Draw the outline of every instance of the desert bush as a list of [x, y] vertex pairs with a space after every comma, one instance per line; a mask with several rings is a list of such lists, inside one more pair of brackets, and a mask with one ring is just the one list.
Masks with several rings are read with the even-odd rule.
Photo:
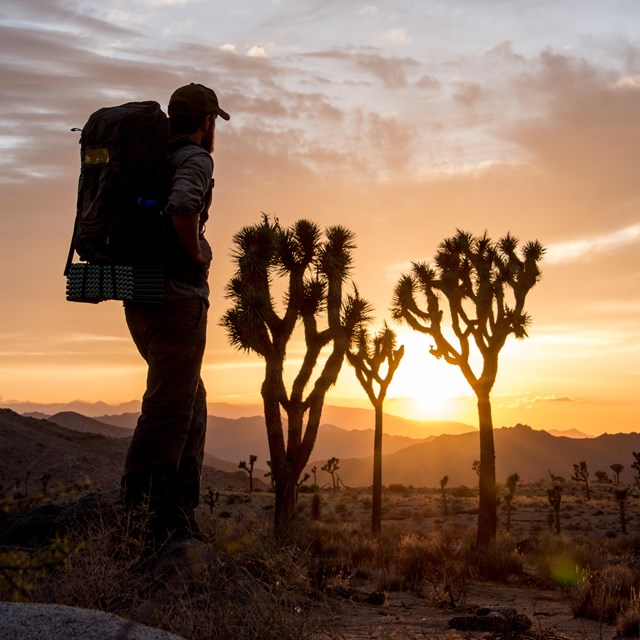
[[406, 534], [401, 537], [395, 549], [395, 553], [391, 559], [390, 571], [383, 576], [379, 587], [383, 590], [417, 591], [424, 594], [430, 604], [437, 607], [456, 607], [464, 598], [466, 594], [468, 573], [467, 566], [467, 545], [465, 540], [448, 529], [426, 536], [415, 534]]
[[459, 486], [451, 489], [451, 495], [458, 498], [470, 498], [476, 496], [476, 492], [472, 489], [463, 484]]
[[629, 567], [621, 565], [613, 565], [594, 572], [585, 572], [577, 584], [568, 589], [572, 610], [575, 616], [592, 619], [609, 624], [613, 624], [620, 614], [628, 608], [631, 601], [637, 592], [640, 576]]
[[545, 534], [538, 540], [530, 559], [533, 565], [537, 577], [544, 585], [553, 586], [569, 587], [578, 583], [587, 572], [597, 569], [604, 564], [604, 550], [595, 544], [580, 544], [564, 535]]
[[640, 595], [637, 591], [632, 594], [632, 598], [628, 604], [618, 615], [616, 621], [616, 629], [619, 637], [628, 638], [636, 638], [640, 637]]
[[471, 554], [471, 560], [479, 576], [484, 579], [507, 582], [511, 577], [520, 576], [525, 572], [523, 556], [517, 551], [515, 541], [509, 534], [498, 536], [492, 543], [480, 549], [475, 547]]

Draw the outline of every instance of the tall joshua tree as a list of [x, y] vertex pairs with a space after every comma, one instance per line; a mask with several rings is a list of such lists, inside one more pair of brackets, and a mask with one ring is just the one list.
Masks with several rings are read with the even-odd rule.
[[[510, 334], [520, 339], [526, 338], [530, 318], [524, 309], [526, 295], [542, 276], [539, 265], [545, 251], [539, 241], [532, 241], [519, 248], [517, 239], [509, 233], [495, 242], [485, 234], [479, 237], [457, 229], [456, 235], [441, 242], [432, 264], [413, 262], [411, 274], [402, 276], [395, 288], [393, 304], [393, 318], [405, 322], [415, 330], [432, 337], [434, 344], [429, 351], [432, 355], [458, 367], [476, 395], [479, 419], [480, 443], [480, 491], [477, 538], [478, 544], [484, 545], [495, 538], [497, 526], [495, 491], [495, 455], [490, 398], [490, 393], [497, 376], [499, 354]], [[452, 330], [447, 332], [443, 326], [443, 300], [447, 305]], [[480, 355], [481, 363], [475, 371], [471, 364], [473, 353]], [[418, 299], [424, 298], [426, 306], [419, 306]]]
[[373, 534], [379, 534], [381, 530], [382, 498], [382, 446], [383, 424], [383, 405], [388, 388], [404, 354], [404, 346], [396, 347], [396, 334], [384, 324], [383, 329], [372, 337], [364, 326], [360, 327], [347, 353], [348, 360], [354, 369], [358, 380], [365, 391], [374, 408], [375, 418], [372, 505], [372, 517], [371, 526]]
[[[227, 297], [232, 304], [221, 320], [231, 344], [238, 349], [256, 353], [265, 360], [265, 372], [261, 390], [275, 492], [274, 524], [277, 533], [283, 533], [295, 514], [296, 488], [299, 477], [308, 461], [315, 443], [326, 393], [338, 377], [353, 332], [366, 317], [367, 303], [356, 294], [344, 295], [344, 285], [350, 270], [354, 245], [353, 233], [342, 227], [329, 227], [323, 235], [318, 226], [308, 220], [299, 220], [287, 229], [265, 215], [260, 223], [243, 228], [234, 236], [236, 272], [227, 285]], [[300, 366], [288, 391], [284, 377], [287, 348], [296, 328], [301, 325], [306, 350]], [[285, 291], [281, 305], [274, 303], [274, 290]], [[286, 416], [286, 437], [281, 410]]]

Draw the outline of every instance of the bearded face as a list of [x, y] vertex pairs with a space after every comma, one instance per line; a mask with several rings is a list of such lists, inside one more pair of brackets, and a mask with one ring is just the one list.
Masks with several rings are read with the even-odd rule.
[[210, 116], [206, 119], [209, 125], [205, 131], [202, 139], [201, 146], [211, 154], [212, 154], [214, 150], [215, 128], [215, 116]]

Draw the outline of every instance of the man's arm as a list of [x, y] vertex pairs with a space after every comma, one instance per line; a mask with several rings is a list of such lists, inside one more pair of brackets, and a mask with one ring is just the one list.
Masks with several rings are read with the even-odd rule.
[[179, 243], [187, 252], [196, 264], [204, 265], [208, 265], [212, 258], [210, 246], [207, 242], [201, 242], [199, 231], [199, 214], [192, 215], [176, 215], [172, 216], [173, 225], [176, 231]]

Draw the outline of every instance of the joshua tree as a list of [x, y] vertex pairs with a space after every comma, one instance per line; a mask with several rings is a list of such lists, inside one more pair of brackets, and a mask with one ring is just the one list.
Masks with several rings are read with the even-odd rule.
[[40, 478], [41, 484], [42, 484], [43, 494], [46, 494], [48, 485], [51, 479], [51, 473], [43, 473]]
[[320, 468], [325, 471], [331, 475], [333, 491], [336, 492], [338, 487], [336, 478], [336, 474], [339, 467], [339, 459], [335, 457], [331, 457], [326, 464]]
[[574, 473], [571, 479], [575, 481], [584, 483], [588, 502], [590, 499], [590, 489], [588, 479], [590, 474], [588, 470], [587, 464], [585, 461], [581, 461], [577, 464], [573, 464]]
[[634, 461], [631, 466], [636, 472], [634, 479], [636, 485], [640, 487], [640, 452], [632, 452], [633, 458], [634, 456]]
[[318, 467], [314, 466], [311, 468], [311, 472], [313, 475], [314, 483], [314, 487], [318, 488], [317, 487], [317, 468]]
[[209, 507], [210, 514], [212, 514], [215, 505], [219, 499], [220, 495], [219, 490], [214, 492], [212, 488], [208, 488], [204, 496], [204, 500], [205, 504]]
[[626, 519], [626, 500], [628, 496], [628, 488], [615, 488], [615, 498], [618, 503], [620, 511], [620, 515], [621, 529], [623, 534], [627, 534]]
[[299, 480], [296, 485], [296, 496], [298, 495], [299, 491], [301, 485], [305, 482], [311, 477], [309, 473], [305, 473], [303, 477], [299, 479]]
[[[526, 296], [542, 276], [539, 265], [546, 249], [536, 240], [519, 247], [516, 239], [509, 233], [494, 243], [487, 235], [477, 236], [458, 230], [454, 236], [443, 241], [436, 254], [433, 264], [413, 263], [411, 275], [403, 275], [394, 290], [393, 315], [396, 320], [405, 321], [415, 330], [431, 336], [434, 342], [429, 353], [453, 365], [458, 366], [477, 397], [480, 439], [480, 491], [477, 538], [478, 544], [485, 545], [495, 538], [497, 525], [495, 474], [495, 454], [490, 396], [497, 375], [499, 354], [510, 334], [521, 340], [526, 337], [530, 319], [524, 308]], [[440, 306], [446, 300], [453, 339], [449, 336], [443, 326], [444, 311]], [[474, 354], [479, 354], [482, 365], [478, 372], [471, 365]], [[426, 306], [419, 307], [417, 293], [426, 300]]]
[[[351, 338], [360, 323], [366, 320], [367, 303], [356, 294], [344, 295], [343, 288], [350, 270], [354, 246], [353, 233], [342, 227], [329, 227], [323, 237], [317, 224], [302, 219], [287, 229], [265, 215], [260, 223], [244, 228], [234, 236], [236, 272], [227, 286], [227, 297], [233, 303], [222, 318], [230, 343], [240, 350], [256, 352], [265, 362], [265, 374], [261, 389], [275, 491], [274, 521], [276, 533], [284, 533], [295, 515], [296, 485], [314, 447], [326, 393], [337, 380]], [[288, 346], [296, 328], [301, 325], [305, 348], [302, 363], [288, 392], [285, 383], [285, 364]], [[282, 306], [275, 304], [273, 292], [284, 290]], [[281, 413], [286, 413], [286, 428]]]
[[447, 474], [440, 480], [440, 487], [443, 505], [443, 513], [445, 517], [448, 516], [448, 504], [445, 489], [449, 479]]
[[249, 463], [243, 460], [239, 462], [239, 468], [244, 470], [248, 473], [249, 479], [249, 492], [251, 493], [253, 490], [253, 475], [254, 465], [257, 460], [257, 456], [252, 454], [251, 454], [249, 458]]
[[605, 484], [611, 484], [611, 480], [608, 476], [607, 472], [602, 470], [599, 470], [595, 472], [596, 479], [598, 483]]
[[562, 496], [562, 486], [558, 484], [554, 484], [553, 487], [547, 490], [548, 500], [553, 509], [553, 513], [555, 518], [555, 525], [556, 533], [560, 535], [560, 507]]
[[[371, 526], [373, 534], [379, 534], [381, 530], [382, 508], [382, 447], [383, 425], [383, 405], [388, 388], [404, 354], [404, 346], [396, 347], [396, 334], [384, 324], [383, 329], [372, 337], [363, 325], [359, 328], [347, 354], [348, 361], [354, 368], [358, 380], [365, 391], [374, 408], [375, 420], [372, 498], [372, 515]], [[386, 369], [386, 374], [381, 373], [382, 366]]]
[[509, 476], [506, 481], [506, 491], [504, 495], [507, 511], [507, 516], [506, 529], [509, 533], [511, 524], [512, 504], [513, 499], [517, 485], [520, 479], [518, 474], [514, 473]]
[[476, 474], [476, 475], [480, 476], [480, 461], [478, 460], [474, 460], [472, 464], [472, 469]]
[[624, 470], [624, 465], [617, 463], [615, 463], [610, 466], [610, 468], [613, 472], [615, 475], [615, 479], [614, 481], [615, 485], [619, 485], [620, 481], [620, 475], [623, 470]]

